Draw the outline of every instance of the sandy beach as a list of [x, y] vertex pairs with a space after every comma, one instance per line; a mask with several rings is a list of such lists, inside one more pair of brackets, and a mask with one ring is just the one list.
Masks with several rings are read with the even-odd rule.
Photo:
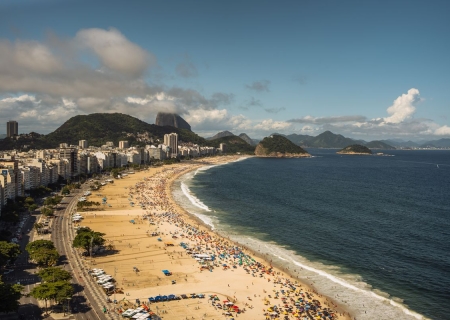
[[[238, 160], [237, 155], [192, 161], [135, 172], [104, 186], [89, 197], [89, 201], [101, 202], [106, 198], [102, 211], [80, 212], [84, 219], [79, 224], [106, 234], [106, 246], [113, 251], [105, 255], [99, 255], [83, 260], [87, 269], [100, 268], [114, 277], [116, 286], [124, 292], [112, 294], [109, 298], [117, 300], [116, 304], [108, 304], [109, 312], [122, 313], [128, 309], [141, 306], [165, 319], [228, 319], [237, 317], [245, 319], [351, 319], [348, 313], [312, 288], [257, 257], [244, 247], [219, 236], [176, 204], [171, 197], [171, 185], [179, 176], [203, 166]], [[170, 301], [149, 302], [149, 298], [174, 295], [182, 299]], [[167, 276], [162, 270], [168, 270]]]

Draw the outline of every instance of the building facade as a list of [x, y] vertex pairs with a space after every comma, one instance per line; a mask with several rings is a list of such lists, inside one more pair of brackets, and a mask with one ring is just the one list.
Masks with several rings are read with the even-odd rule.
[[12, 120], [7, 122], [7, 137], [12, 137], [16, 135], [18, 135], [18, 122]]
[[164, 145], [169, 146], [171, 150], [170, 151], [170, 157], [172, 157], [176, 158], [178, 155], [178, 135], [175, 133], [171, 133], [169, 134], [165, 134], [164, 137]]

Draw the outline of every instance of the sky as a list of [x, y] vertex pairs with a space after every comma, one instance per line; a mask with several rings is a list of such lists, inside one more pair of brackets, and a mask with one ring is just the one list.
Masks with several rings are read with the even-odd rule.
[[252, 138], [262, 138], [273, 133], [317, 135], [327, 130], [349, 137], [368, 141], [385, 139], [430, 140], [450, 137], [450, 1], [431, 0], [353, 1], [318, 0], [274, 1], [257, 0], [199, 1], [175, 0], [157, 1], [67, 1], [5, 0], [0, 3], [0, 120], [0, 133], [6, 133], [6, 121], [18, 120], [20, 133], [36, 132], [45, 134], [53, 131], [73, 116], [107, 112], [124, 113], [154, 124], [157, 112], [175, 112], [181, 115], [200, 136], [208, 137], [227, 129], [235, 134], [246, 133]]

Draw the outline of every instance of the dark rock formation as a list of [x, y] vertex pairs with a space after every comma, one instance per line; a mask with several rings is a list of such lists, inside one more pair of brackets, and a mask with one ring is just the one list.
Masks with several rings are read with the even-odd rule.
[[180, 116], [176, 114], [172, 113], [165, 113], [159, 112], [157, 115], [156, 119], [155, 124], [159, 126], [170, 126], [175, 127], [181, 129], [186, 129], [190, 131], [191, 131], [191, 126]]

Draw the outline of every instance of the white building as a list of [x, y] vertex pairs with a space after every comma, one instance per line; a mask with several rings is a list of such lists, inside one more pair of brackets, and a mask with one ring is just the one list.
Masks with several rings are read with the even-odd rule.
[[87, 140], [79, 140], [79, 147], [82, 149], [86, 149], [88, 148], [88, 144]]
[[164, 145], [169, 146], [170, 148], [170, 153], [171, 153], [170, 157], [177, 157], [178, 153], [178, 135], [175, 133], [171, 133], [169, 134], [165, 134], [164, 137]]
[[129, 142], [127, 141], [119, 141], [119, 149], [125, 149], [129, 148]]

